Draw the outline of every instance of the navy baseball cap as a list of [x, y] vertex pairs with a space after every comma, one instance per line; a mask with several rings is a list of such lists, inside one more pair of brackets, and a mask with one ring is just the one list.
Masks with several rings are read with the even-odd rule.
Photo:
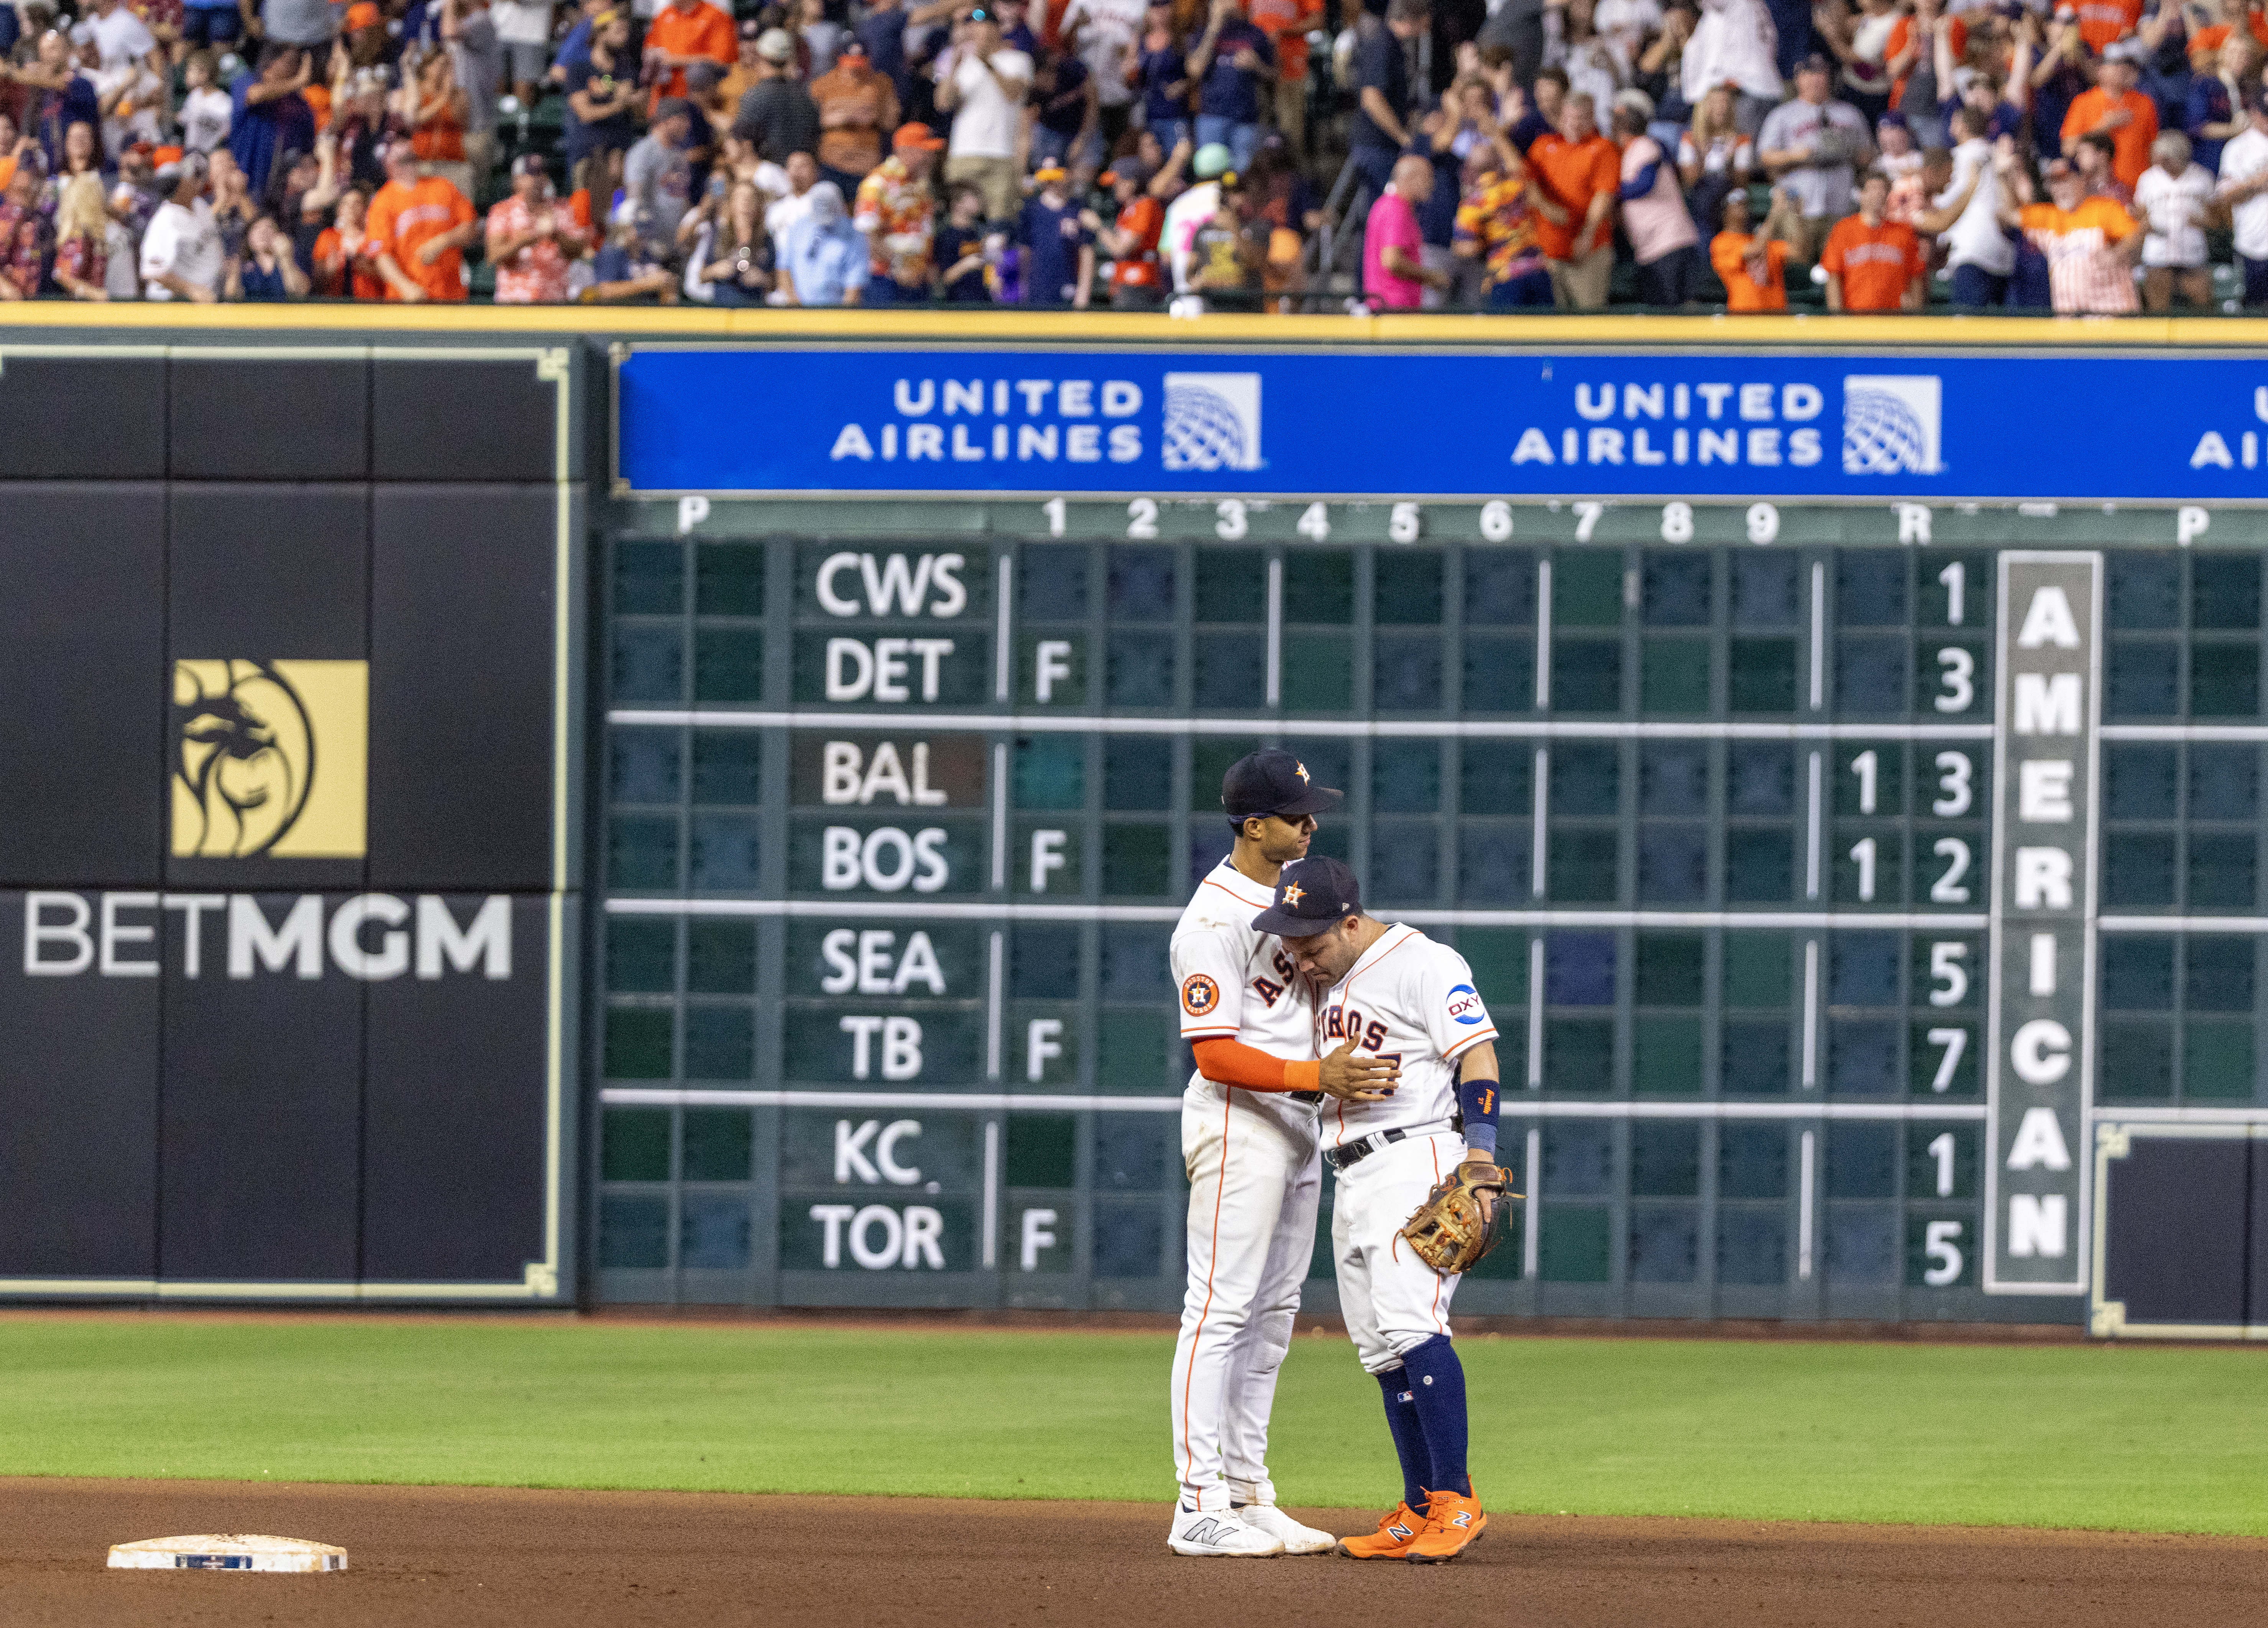
[[1254, 917], [1254, 930], [1292, 939], [1311, 937], [1328, 930], [1361, 909], [1359, 882], [1350, 868], [1336, 859], [1319, 856], [1290, 862], [1282, 867], [1271, 907]]
[[1267, 815], [1292, 818], [1329, 811], [1341, 806], [1343, 792], [1314, 784], [1308, 770], [1293, 753], [1278, 749], [1265, 749], [1247, 755], [1232, 764], [1224, 777], [1221, 804], [1232, 819], [1240, 824], [1245, 818]]

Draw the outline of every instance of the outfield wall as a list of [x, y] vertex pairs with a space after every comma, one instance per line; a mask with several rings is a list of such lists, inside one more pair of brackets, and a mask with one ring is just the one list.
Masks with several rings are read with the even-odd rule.
[[[2268, 1328], [2261, 929], [2259, 477], [2248, 324], [1837, 323], [1793, 323], [1605, 322], [1441, 320], [974, 321], [958, 316], [629, 313], [563, 334], [562, 313], [122, 312], [122, 328], [0, 329], [0, 615], [11, 694], [0, 806], [0, 1293], [34, 1297], [373, 1299], [1169, 1309], [1180, 1301], [1179, 1045], [1163, 942], [1193, 880], [1226, 845], [1211, 789], [1237, 752], [1285, 743], [1350, 799], [1319, 842], [1356, 866], [1376, 908], [1457, 945], [1504, 1033], [1505, 1153], [1528, 1197], [1459, 1307], [1491, 1315], [2090, 1322], [2102, 1334]], [[2087, 458], [2043, 416], [2084, 387], [2160, 402], [2131, 459]], [[2029, 667], [2081, 685], [2076, 737], [2031, 742], [2010, 697]], [[2078, 607], [2075, 642], [2043, 667], [2001, 607], [2036, 593], [2027, 569]], [[1504, 408], [1411, 441], [1396, 402], [1494, 392]], [[2058, 842], [2072, 855], [2069, 895], [2020, 895], [2017, 871]], [[2009, 811], [2054, 772], [2073, 802], [2061, 833]], [[1307, 1304], [1334, 1305], [1323, 1241]]]

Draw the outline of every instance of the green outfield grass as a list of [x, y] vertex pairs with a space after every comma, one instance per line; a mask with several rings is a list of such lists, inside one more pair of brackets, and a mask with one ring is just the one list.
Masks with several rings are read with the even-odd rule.
[[[147, 1316], [0, 1319], [0, 1473], [1165, 1500], [1172, 1492], [1164, 1405], [1171, 1338], [1151, 1334], [896, 1331], [527, 1321], [232, 1321]], [[1531, 1512], [2001, 1524], [2268, 1535], [2268, 1350], [1461, 1337], [1470, 1384], [1476, 1481], [1490, 1507]], [[1287, 1504], [1390, 1505], [1397, 1484], [1376, 1389], [1339, 1337], [1300, 1337], [1287, 1363], [1276, 1415], [1276, 1475]]]

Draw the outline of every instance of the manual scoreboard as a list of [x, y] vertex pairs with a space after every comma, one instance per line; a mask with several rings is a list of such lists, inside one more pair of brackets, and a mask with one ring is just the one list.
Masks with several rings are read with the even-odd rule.
[[[2183, 473], [1997, 470], [2041, 485], [1974, 485], [1992, 441], [1951, 394], [1980, 362], [1866, 357], [1807, 365], [1675, 356], [1625, 396], [1605, 364], [1550, 396], [1495, 359], [1505, 405], [1484, 463], [1466, 423], [1412, 451], [1407, 410], [1305, 399], [1319, 357], [813, 352], [618, 355], [616, 488], [602, 508], [604, 731], [595, 941], [599, 1293], [616, 1300], [1169, 1308], [1182, 1293], [1178, 1098], [1190, 1064], [1175, 1035], [1165, 941], [1195, 881], [1228, 850], [1220, 775], [1244, 751], [1282, 744], [1347, 799], [1317, 843], [1357, 869], [1373, 914], [1418, 924], [1465, 955], [1503, 1035], [1505, 1153], [1524, 1190], [1511, 1236], [1466, 1290], [1472, 1313], [2076, 1321], [2090, 1281], [2098, 1122], [2250, 1120], [2259, 1100], [2261, 522], [2180, 436]], [[715, 438], [703, 365], [725, 368], [797, 423], [743, 444]], [[960, 372], [964, 412], [908, 379]], [[1406, 362], [1419, 406], [1441, 356]], [[1307, 1303], [1332, 1305], [1321, 1254]]]

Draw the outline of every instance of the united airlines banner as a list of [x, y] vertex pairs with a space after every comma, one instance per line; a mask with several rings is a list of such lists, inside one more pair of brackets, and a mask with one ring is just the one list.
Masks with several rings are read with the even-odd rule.
[[2260, 442], [2268, 432], [2268, 370], [2254, 360], [2186, 357], [1862, 353], [1245, 351], [1040, 349], [844, 349], [817, 347], [636, 350], [619, 364], [616, 483], [623, 493], [1295, 494], [1310, 497], [1559, 497], [2213, 502], [2268, 496]]

